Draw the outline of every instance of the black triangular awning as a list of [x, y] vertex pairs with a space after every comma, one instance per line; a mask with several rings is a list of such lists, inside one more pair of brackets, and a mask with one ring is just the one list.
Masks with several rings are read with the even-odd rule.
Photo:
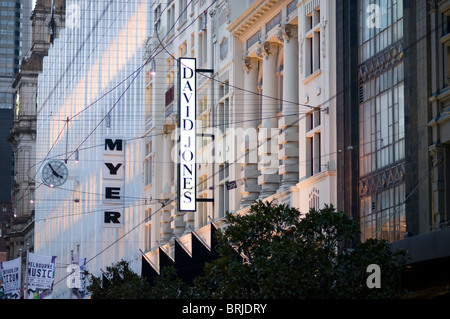
[[[189, 234], [191, 243], [192, 255], [182, 246], [178, 240], [175, 240], [174, 245], [174, 260], [169, 256], [159, 247], [159, 272], [161, 273], [163, 267], [170, 266], [174, 266], [178, 276], [181, 279], [188, 284], [192, 284], [194, 279], [200, 275], [201, 275], [204, 269], [205, 263], [210, 262], [217, 258], [219, 255], [217, 251], [217, 240], [215, 234], [217, 228], [212, 224], [210, 224], [210, 236], [211, 247], [207, 247], [205, 243], [193, 232]], [[146, 277], [149, 282], [153, 283], [155, 279], [159, 274], [150, 263], [146, 259], [143, 255], [142, 262], [142, 276]]]
[[164, 267], [169, 267], [174, 266], [174, 262], [170, 256], [166, 254], [164, 250], [161, 248], [159, 248], [159, 267], [160, 273], [161, 273]]
[[[176, 240], [174, 245], [175, 249], [175, 267], [178, 277], [188, 284], [192, 284], [195, 277], [194, 274], [198, 272], [198, 265], [194, 264], [193, 260], [191, 256], [177, 240]], [[192, 237], [192, 234], [188, 235]]]
[[219, 254], [217, 248], [218, 243], [216, 235], [217, 228], [211, 222], [210, 227], [211, 248], [211, 260], [213, 260], [219, 257]]
[[203, 263], [209, 261], [210, 261], [210, 252], [209, 248], [205, 246], [201, 240], [194, 234], [191, 235], [192, 247], [192, 258], [195, 263], [199, 263], [199, 262]]
[[211, 247], [207, 247], [201, 239], [199, 239], [195, 233], [191, 233], [192, 245], [192, 258], [194, 265], [197, 265], [193, 274], [196, 277], [202, 274], [205, 264], [211, 262], [218, 257], [217, 246], [217, 241], [215, 235], [216, 228], [210, 223], [210, 239]]
[[157, 271], [147, 260], [144, 254], [142, 257], [142, 277], [146, 278], [147, 280], [150, 284], [154, 284], [155, 278], [159, 275]]

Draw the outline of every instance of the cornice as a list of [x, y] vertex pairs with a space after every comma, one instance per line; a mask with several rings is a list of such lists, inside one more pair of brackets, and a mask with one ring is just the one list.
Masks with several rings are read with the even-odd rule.
[[242, 14], [233, 22], [230, 25], [227, 30], [235, 36], [239, 38], [245, 33], [249, 30], [255, 25], [260, 22], [261, 18], [279, 4], [280, 4], [281, 0], [257, 0]]

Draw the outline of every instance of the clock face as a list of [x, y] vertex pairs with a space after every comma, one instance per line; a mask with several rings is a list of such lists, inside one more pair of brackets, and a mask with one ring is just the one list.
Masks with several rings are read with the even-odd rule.
[[42, 170], [42, 175], [43, 181], [47, 186], [52, 187], [57, 187], [63, 185], [67, 181], [68, 175], [68, 170], [66, 166], [63, 162], [55, 160], [51, 160], [45, 165]]

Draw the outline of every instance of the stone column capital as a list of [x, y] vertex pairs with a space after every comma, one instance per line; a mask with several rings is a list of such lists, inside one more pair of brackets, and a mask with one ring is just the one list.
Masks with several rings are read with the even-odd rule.
[[261, 43], [260, 43], [258, 48], [257, 51], [257, 55], [262, 58], [263, 57], [269, 57], [272, 53], [276, 53], [277, 48], [278, 50], [279, 43], [275, 42], [272, 42], [266, 41]]
[[280, 25], [279, 30], [277, 34], [277, 39], [282, 42], [284, 41], [289, 42], [290, 38], [297, 39], [298, 35], [298, 27], [297, 25], [287, 24], [282, 24], [284, 25]]
[[250, 72], [252, 70], [257, 70], [258, 63], [259, 59], [254, 57], [244, 57], [242, 62], [243, 66], [243, 68], [246, 72]]
[[166, 137], [171, 135], [175, 128], [175, 124], [171, 123], [167, 123], [163, 126], [162, 131], [163, 135], [166, 136]]
[[445, 149], [444, 145], [437, 143], [438, 144], [434, 144], [429, 147], [429, 153], [432, 158], [433, 163], [434, 165], [438, 165], [443, 161], [445, 154]]

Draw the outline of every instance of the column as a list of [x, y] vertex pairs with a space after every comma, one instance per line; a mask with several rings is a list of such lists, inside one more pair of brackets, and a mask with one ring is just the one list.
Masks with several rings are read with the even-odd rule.
[[257, 88], [258, 82], [258, 64], [259, 59], [247, 57], [244, 60], [243, 66], [244, 70], [244, 87], [245, 93], [242, 112], [243, 129], [242, 152], [239, 156], [242, 156], [241, 175], [242, 184], [241, 191], [242, 196], [241, 209], [254, 203], [258, 198], [260, 190], [258, 183], [258, 179], [259, 173], [258, 168], [257, 141], [259, 118], [258, 119], [259, 107], [259, 93]]
[[263, 199], [276, 193], [279, 185], [278, 164], [278, 122], [277, 118], [278, 108], [278, 92], [277, 73], [278, 51], [278, 43], [272, 42], [266, 42], [261, 45], [259, 53], [262, 58], [263, 72], [262, 95], [261, 104], [261, 127], [258, 133], [258, 154], [259, 158], [258, 165], [258, 169], [261, 174], [258, 178], [258, 183], [261, 187], [259, 199]]
[[[163, 137], [163, 157], [162, 170], [163, 172], [162, 177], [162, 181], [161, 203], [162, 201], [161, 217], [160, 221], [161, 225], [161, 246], [169, 242], [174, 232], [173, 227], [175, 216], [172, 216], [172, 211], [175, 211], [174, 206], [170, 203], [173, 198], [171, 191], [171, 187], [173, 184], [173, 168], [171, 154], [171, 134], [173, 127], [166, 125], [162, 129]], [[157, 168], [160, 165], [156, 165]]]
[[298, 112], [298, 90], [299, 84], [298, 80], [299, 76], [298, 71], [298, 41], [297, 37], [298, 31], [297, 26], [287, 24], [283, 26], [280, 31], [278, 39], [283, 40], [284, 50], [283, 85], [283, 94], [282, 115], [279, 120], [279, 125], [280, 133], [279, 140], [280, 146], [279, 159], [281, 163], [279, 170], [281, 177], [281, 181], [280, 190], [296, 185], [299, 180], [299, 130], [298, 121], [299, 117]]
[[432, 158], [433, 169], [431, 181], [432, 203], [431, 208], [432, 206], [431, 226], [435, 229], [439, 229], [440, 223], [446, 220], [446, 209], [445, 204], [446, 200], [445, 179], [445, 148], [443, 144], [435, 143], [429, 147], [430, 154]]

